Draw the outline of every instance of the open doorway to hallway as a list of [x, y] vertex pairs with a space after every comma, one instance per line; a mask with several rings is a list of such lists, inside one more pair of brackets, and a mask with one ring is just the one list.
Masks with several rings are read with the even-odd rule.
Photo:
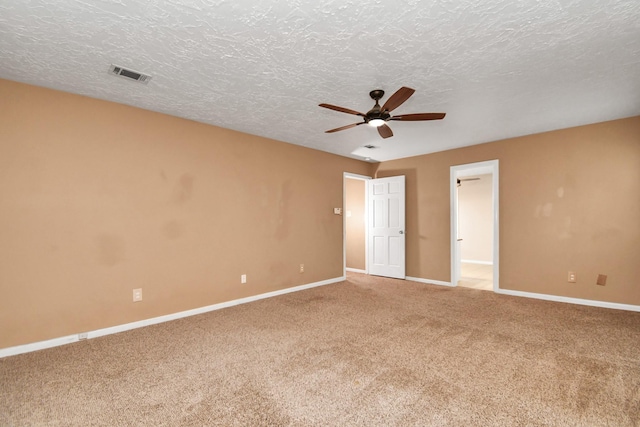
[[344, 262], [345, 272], [368, 273], [367, 262], [366, 231], [367, 222], [366, 219], [366, 180], [371, 178], [354, 174], [344, 173]]
[[492, 174], [480, 174], [457, 178], [458, 204], [458, 238], [460, 250], [460, 278], [457, 286], [486, 290], [493, 290], [493, 254], [492, 187]]
[[479, 289], [499, 290], [499, 179], [498, 160], [481, 162], [454, 166], [450, 167], [451, 213], [451, 284]]

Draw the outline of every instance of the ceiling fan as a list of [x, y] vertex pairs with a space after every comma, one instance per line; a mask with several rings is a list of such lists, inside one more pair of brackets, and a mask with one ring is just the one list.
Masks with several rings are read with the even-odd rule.
[[404, 121], [415, 121], [438, 120], [443, 119], [447, 113], [424, 113], [406, 114], [393, 116], [389, 113], [398, 107], [411, 97], [415, 90], [407, 87], [402, 87], [390, 97], [381, 108], [378, 101], [383, 97], [385, 92], [383, 90], [377, 89], [370, 92], [370, 96], [375, 102], [374, 107], [365, 114], [361, 113], [357, 111], [325, 103], [319, 104], [319, 106], [337, 111], [359, 116], [363, 118], [362, 122], [355, 123], [326, 131], [325, 133], [331, 133], [347, 129], [364, 124], [368, 124], [377, 127], [379, 133], [382, 138], [388, 138], [393, 136], [393, 132], [386, 122], [391, 120]]

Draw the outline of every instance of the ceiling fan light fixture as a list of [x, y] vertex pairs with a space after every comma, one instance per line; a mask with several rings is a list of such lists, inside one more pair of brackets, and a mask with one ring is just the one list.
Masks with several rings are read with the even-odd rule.
[[374, 127], [378, 127], [381, 126], [386, 123], [385, 122], [383, 119], [376, 118], [368, 121], [368, 124]]

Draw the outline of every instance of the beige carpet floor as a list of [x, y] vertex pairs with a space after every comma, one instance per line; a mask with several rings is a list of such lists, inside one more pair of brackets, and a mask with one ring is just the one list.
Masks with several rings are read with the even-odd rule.
[[118, 334], [0, 360], [0, 426], [507, 426], [640, 426], [640, 313], [627, 312], [504, 296], [475, 289], [442, 287], [352, 274], [347, 281]]

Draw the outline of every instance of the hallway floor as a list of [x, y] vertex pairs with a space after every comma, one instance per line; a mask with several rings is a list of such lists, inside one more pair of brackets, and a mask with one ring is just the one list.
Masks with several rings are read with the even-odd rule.
[[461, 276], [458, 282], [458, 286], [476, 289], [487, 290], [493, 290], [493, 265], [478, 264], [462, 262], [461, 265]]

